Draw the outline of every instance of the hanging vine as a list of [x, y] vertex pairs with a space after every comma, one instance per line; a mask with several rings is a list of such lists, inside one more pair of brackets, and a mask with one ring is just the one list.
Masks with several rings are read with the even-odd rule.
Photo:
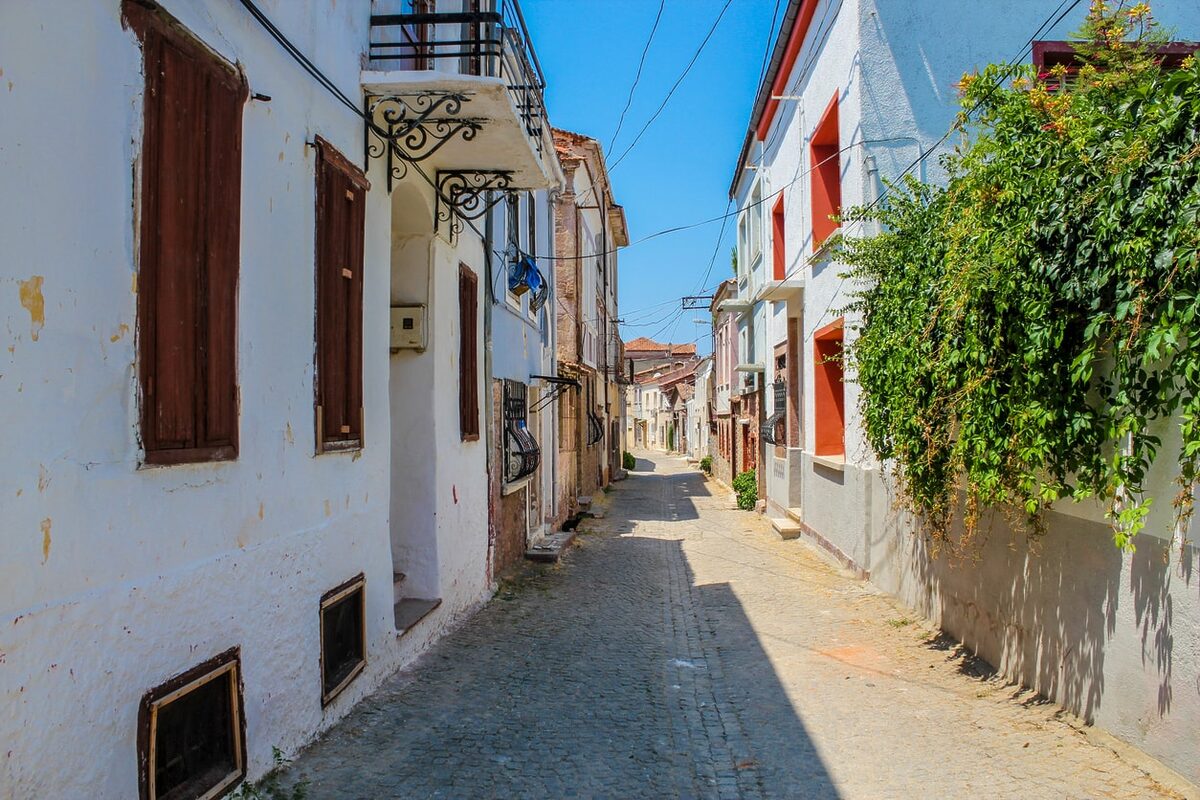
[[867, 439], [879, 458], [892, 463], [907, 504], [943, 539], [959, 514], [969, 536], [984, 506], [1016, 509], [1035, 531], [1042, 531], [1045, 510], [1061, 499], [1099, 498], [1107, 507], [1116, 545], [1130, 550], [1154, 499], [1147, 491], [1147, 477], [1171, 425], [1178, 431], [1176, 524], [1181, 532], [1190, 518], [1200, 450], [1200, 64], [1191, 56], [1178, 69], [1162, 67], [1160, 34], [1148, 5], [1094, 1], [1075, 46], [1081, 67], [1038, 73], [1031, 67], [992, 66], [961, 81], [963, 142], [942, 160], [948, 179], [943, 186], [922, 185], [911, 178], [891, 187], [884, 204], [847, 211], [844, 222], [877, 221], [883, 232], [870, 238], [842, 238], [837, 250], [858, 290], [850, 308], [862, 321], [848, 354], [862, 389], [861, 408]]

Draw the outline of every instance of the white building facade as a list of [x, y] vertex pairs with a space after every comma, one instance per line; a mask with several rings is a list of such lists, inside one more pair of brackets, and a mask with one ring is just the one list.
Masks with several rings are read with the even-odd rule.
[[[6, 338], [0, 381], [0, 407], [12, 426], [0, 467], [6, 537], [0, 573], [0, 690], [7, 712], [0, 719], [0, 796], [118, 798], [160, 796], [198, 776], [174, 774], [166, 765], [184, 727], [203, 727], [212, 782], [197, 791], [221, 792], [272, 767], [272, 747], [293, 753], [488, 596], [495, 578], [488, 477], [503, 468], [490, 453], [489, 379], [540, 371], [553, 347], [552, 327], [522, 299], [509, 325], [484, 314], [507, 269], [488, 233], [511, 191], [536, 197], [533, 215], [547, 214], [546, 192], [559, 185], [527, 33], [507, 2], [482, 12], [478, 22], [505, 44], [452, 59], [434, 59], [432, 42], [461, 37], [462, 23], [414, 25], [385, 15], [413, 10], [402, 3], [130, 2], [5, 4], [0, 13], [5, 90], [0, 111], [0, 237], [10, 244], [0, 265]], [[525, 358], [492, 363], [483, 354], [490, 343]], [[531, 436], [549, 442], [554, 423], [548, 413]], [[465, 10], [454, 0], [427, 6], [434, 13]], [[430, 108], [439, 130], [413, 121]]]
[[[907, 169], [920, 180], [938, 181], [937, 157], [920, 158], [940, 141], [959, 111], [956, 82], [985, 64], [1028, 57], [1030, 36], [1063, 40], [1083, 20], [1083, 7], [1051, 30], [1046, 4], [1032, 0], [997, 4], [915, 3], [898, 0], [791, 0], [756, 103], [731, 190], [739, 205], [737, 297], [723, 302], [718, 310], [738, 314], [738, 367], [746, 382], [731, 391], [736, 406], [739, 393], [760, 407], [759, 492], [780, 532], [798, 528], [849, 566], [928, 615], [998, 668], [1161, 759], [1193, 780], [1200, 778], [1192, 734], [1200, 723], [1200, 602], [1194, 580], [1172, 587], [1168, 573], [1196, 555], [1195, 545], [1164, 555], [1162, 541], [1143, 545], [1171, 567], [1153, 567], [1144, 555], [1115, 552], [1100, 507], [1068, 506], [1051, 515], [1051, 532], [1035, 550], [1022, 534], [997, 530], [976, 563], [955, 563], [927, 551], [911, 523], [897, 514], [890, 488], [862, 435], [857, 384], [838, 358], [859, 321], [843, 312], [854, 291], [824, 245], [839, 227], [830, 217], [842, 208], [870, 204]], [[1173, 604], [1172, 653], [1147, 658], [1142, 636], [1148, 619], [1147, 602], [1156, 607], [1167, 594]], [[1200, 11], [1194, 3], [1159, 0], [1154, 9], [1160, 20], [1184, 39], [1200, 39]], [[1149, 538], [1170, 529], [1165, 522], [1145, 528]], [[1173, 701], [1167, 709], [1160, 700], [1174, 685]]]

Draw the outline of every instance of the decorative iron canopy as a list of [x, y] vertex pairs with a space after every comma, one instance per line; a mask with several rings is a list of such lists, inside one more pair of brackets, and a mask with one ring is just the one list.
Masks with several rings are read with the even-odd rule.
[[513, 172], [508, 170], [438, 170], [436, 178], [436, 201], [435, 226], [444, 222], [451, 224], [452, 233], [460, 233], [464, 221], [479, 219], [504, 198], [512, 186]]
[[368, 165], [373, 158], [386, 158], [387, 185], [390, 193], [394, 182], [406, 176], [411, 165], [428, 159], [456, 136], [467, 142], [473, 140], [483, 126], [484, 120], [460, 116], [464, 105], [470, 98], [462, 93], [426, 91], [412, 94], [370, 95], [365, 100], [368, 123], [365, 133], [365, 152]]

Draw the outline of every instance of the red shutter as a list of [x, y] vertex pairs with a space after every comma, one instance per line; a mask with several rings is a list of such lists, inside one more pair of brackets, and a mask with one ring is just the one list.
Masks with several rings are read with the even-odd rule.
[[239, 246], [241, 109], [247, 92], [243, 79], [229, 66], [185, 34], [163, 14], [126, 1], [124, 15], [143, 43], [145, 81], [138, 316], [142, 402], [142, 435], [147, 463], [176, 463], [236, 457], [237, 440], [236, 311]]
[[361, 173], [325, 141], [318, 138], [316, 266], [316, 363], [317, 441], [318, 451], [356, 448], [362, 446], [362, 301], [366, 182]]
[[460, 424], [461, 436], [464, 441], [479, 439], [479, 412], [477, 347], [478, 329], [478, 284], [476, 274], [464, 265], [460, 265], [459, 278], [460, 344], [460, 373], [459, 386]]

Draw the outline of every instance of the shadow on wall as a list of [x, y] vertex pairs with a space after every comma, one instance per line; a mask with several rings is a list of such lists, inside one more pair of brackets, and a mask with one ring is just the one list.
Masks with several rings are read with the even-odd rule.
[[1034, 538], [1013, 528], [1001, 514], [989, 512], [973, 541], [964, 542], [962, 528], [956, 526], [949, 544], [935, 549], [927, 536], [912, 536], [912, 567], [937, 607], [922, 610], [939, 619], [942, 627], [1006, 675], [1016, 677], [1091, 723], [1102, 700], [1105, 686], [1105, 644], [1115, 630], [1122, 560], [1105, 525], [1059, 514], [1051, 514], [1049, 534]]
[[1193, 591], [1197, 546], [1187, 543], [1181, 553], [1166, 540], [1143, 533], [1133, 554], [1124, 556], [1113, 544], [1108, 524], [1056, 512], [1047, 515], [1047, 534], [1032, 537], [1000, 513], [986, 515], [974, 540], [963, 544], [961, 527], [954, 531], [950, 545], [935, 548], [928, 537], [916, 534], [907, 514], [894, 510], [874, 541], [872, 579], [911, 604], [1008, 677], [1029, 686], [1089, 722], [1096, 721], [1195, 779], [1186, 754], [1195, 751], [1188, 732], [1200, 708], [1200, 672], [1193, 656], [1200, 640], [1192, 620], [1200, 616], [1200, 586]]

